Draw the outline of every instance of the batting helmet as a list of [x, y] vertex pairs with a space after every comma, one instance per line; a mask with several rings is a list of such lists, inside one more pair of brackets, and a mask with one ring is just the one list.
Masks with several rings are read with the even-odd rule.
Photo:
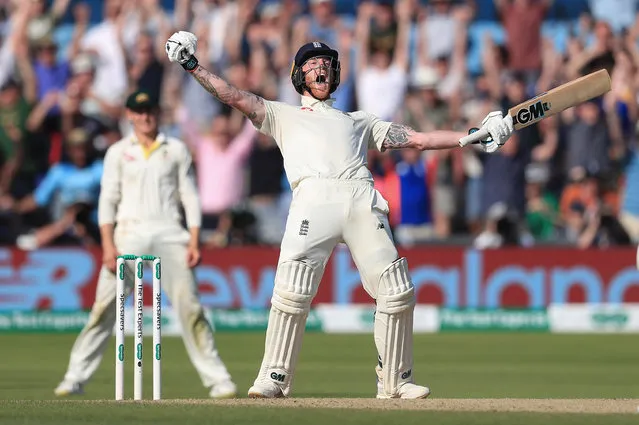
[[330, 93], [333, 93], [339, 85], [340, 81], [340, 63], [338, 57], [338, 52], [322, 42], [315, 41], [302, 45], [296, 54], [292, 65], [291, 74], [292, 83], [298, 93], [302, 94], [305, 89], [310, 92], [310, 89], [306, 86], [305, 79], [305, 75], [301, 69], [305, 62], [312, 58], [323, 56], [327, 56], [331, 58], [330, 73], [331, 78]]

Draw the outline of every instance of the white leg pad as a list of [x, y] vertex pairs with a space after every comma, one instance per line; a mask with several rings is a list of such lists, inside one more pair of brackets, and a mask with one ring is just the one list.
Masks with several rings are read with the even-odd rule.
[[381, 357], [383, 390], [388, 397], [397, 397], [399, 387], [404, 383], [413, 381], [412, 371], [413, 365], [413, 315], [415, 303], [415, 297], [413, 285], [410, 279], [406, 258], [400, 258], [389, 266], [381, 275], [378, 291], [377, 306], [375, 317], [374, 336], [378, 351]]
[[278, 385], [281, 389], [284, 396], [289, 396], [292, 384], [292, 379], [300, 350], [307, 317], [310, 309], [311, 302], [316, 293], [318, 284], [316, 277], [318, 275], [312, 267], [300, 261], [282, 262], [278, 267], [275, 279], [274, 292], [271, 301], [271, 308], [266, 335], [264, 358], [255, 385], [259, 386], [260, 382], [269, 382]]

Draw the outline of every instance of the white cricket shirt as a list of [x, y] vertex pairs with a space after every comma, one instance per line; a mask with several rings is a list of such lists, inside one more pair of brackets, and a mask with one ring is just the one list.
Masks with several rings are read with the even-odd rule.
[[333, 99], [322, 101], [306, 96], [302, 96], [301, 107], [273, 101], [265, 101], [266, 116], [259, 131], [274, 138], [283, 156], [285, 170], [290, 184], [293, 189], [305, 178], [317, 178], [374, 181], [367, 167], [367, 150], [375, 148], [380, 149], [391, 123], [383, 121], [371, 114], [361, 111], [347, 113], [332, 107]]
[[201, 227], [201, 212], [191, 155], [187, 147], [183, 142], [160, 133], [151, 149], [146, 150], [137, 141], [133, 134], [110, 146], [105, 156], [98, 211], [98, 219], [99, 225], [128, 221], [172, 221], [181, 222], [180, 203], [184, 209], [187, 227]]

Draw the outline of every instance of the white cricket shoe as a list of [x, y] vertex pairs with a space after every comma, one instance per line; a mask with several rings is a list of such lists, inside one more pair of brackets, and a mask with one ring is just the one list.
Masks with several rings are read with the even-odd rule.
[[237, 387], [233, 382], [229, 380], [230, 381], [225, 381], [220, 383], [213, 386], [210, 391], [209, 396], [214, 399], [224, 399], [235, 398], [237, 395]]
[[283, 398], [285, 397], [280, 387], [274, 383], [270, 382], [263, 382], [259, 384], [260, 385], [255, 384], [249, 389], [248, 394], [248, 398]]
[[59, 397], [64, 397], [78, 395], [84, 395], [83, 385], [79, 383], [72, 382], [66, 381], [62, 381], [54, 391], [54, 394]]
[[377, 383], [377, 393], [376, 398], [381, 399], [397, 398], [406, 399], [423, 399], [427, 398], [430, 394], [430, 389], [427, 387], [408, 382], [401, 384], [398, 390], [398, 395], [392, 396], [385, 394], [381, 377], [380, 378], [379, 374], [381, 374], [381, 370], [377, 370], [378, 376]]
[[376, 398], [381, 399], [397, 398], [406, 399], [423, 399], [427, 398], [430, 394], [430, 388], [411, 383], [405, 383], [400, 386], [398, 392], [398, 396], [393, 397], [388, 395], [384, 393], [383, 389], [378, 383], [378, 390]]

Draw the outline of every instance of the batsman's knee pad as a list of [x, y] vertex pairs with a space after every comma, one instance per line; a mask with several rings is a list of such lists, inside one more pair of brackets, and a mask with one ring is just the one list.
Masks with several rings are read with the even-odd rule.
[[377, 311], [382, 313], [393, 314], [398, 313], [412, 308], [415, 304], [414, 288], [409, 273], [406, 258], [400, 258], [390, 265], [382, 272], [378, 288]]
[[391, 264], [381, 275], [378, 291], [377, 305], [374, 330], [376, 343], [381, 360], [382, 368], [382, 381], [385, 394], [392, 397], [397, 395], [399, 386], [405, 382], [412, 382], [413, 351], [413, 314], [415, 303], [415, 297], [414, 288], [409, 273], [406, 258], [400, 258]]
[[280, 264], [276, 273], [273, 297], [271, 301], [272, 306], [269, 316], [269, 321], [266, 335], [265, 352], [261, 368], [256, 384], [262, 381], [267, 381], [277, 384], [281, 389], [284, 396], [288, 396], [292, 385], [292, 379], [300, 349], [306, 322], [312, 300], [316, 293], [320, 274], [309, 265], [300, 261], [291, 261]]
[[273, 297], [271, 301], [272, 306], [283, 312], [295, 315], [302, 315], [309, 312], [311, 302], [317, 291], [316, 276], [315, 270], [309, 265], [300, 261], [290, 261], [281, 263], [278, 267], [275, 278]]

